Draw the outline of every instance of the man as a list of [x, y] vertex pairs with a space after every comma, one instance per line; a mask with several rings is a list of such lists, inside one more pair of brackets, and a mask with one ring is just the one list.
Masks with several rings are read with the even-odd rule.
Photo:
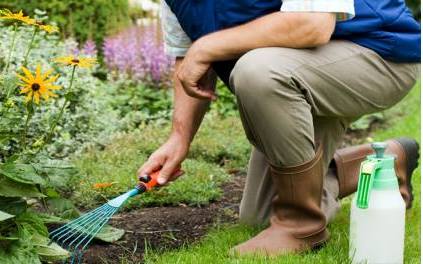
[[[162, 168], [158, 183], [163, 184], [180, 176], [172, 175], [186, 157], [191, 143], [211, 100], [215, 100], [214, 87], [217, 74], [236, 95], [242, 121], [247, 137], [253, 146], [244, 193], [240, 210], [240, 221], [252, 224], [270, 223], [269, 227], [253, 238], [235, 247], [234, 251], [239, 254], [258, 253], [276, 255], [303, 251], [320, 246], [328, 240], [329, 234], [326, 227], [339, 208], [338, 200], [356, 191], [359, 163], [372, 151], [368, 144], [336, 151], [350, 122], [365, 114], [387, 109], [402, 99], [411, 89], [419, 72], [420, 50], [420, 27], [401, 0], [250, 0], [227, 1], [209, 0], [167, 0], [162, 3], [163, 22], [166, 47], [169, 54], [176, 57], [173, 128], [168, 140], [157, 150], [139, 170], [139, 176]], [[410, 139], [388, 140], [388, 152], [397, 156], [396, 167], [402, 194], [408, 208], [412, 203], [411, 175], [417, 165], [418, 153], [417, 143]]]

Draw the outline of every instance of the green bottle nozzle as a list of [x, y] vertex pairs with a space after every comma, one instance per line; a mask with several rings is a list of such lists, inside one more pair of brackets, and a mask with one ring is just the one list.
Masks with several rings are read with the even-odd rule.
[[375, 142], [371, 144], [371, 145], [374, 150], [376, 154], [376, 158], [380, 159], [384, 157], [384, 153], [387, 147], [387, 143], [383, 142]]
[[398, 179], [395, 173], [395, 157], [384, 153], [387, 147], [387, 144], [383, 142], [376, 142], [371, 144], [375, 152], [375, 155], [369, 155], [366, 160], [361, 163], [361, 165], [356, 197], [357, 199], [356, 204], [358, 208], [364, 209], [368, 208], [370, 197], [372, 190], [398, 190]]
[[376, 172], [376, 171], [382, 167], [382, 162], [379, 161], [384, 158], [384, 153], [387, 147], [387, 144], [383, 142], [375, 142], [371, 144], [371, 145], [375, 152], [375, 159], [369, 158], [361, 164], [359, 179], [357, 190], [357, 207], [364, 209], [368, 208], [371, 190], [373, 188]]

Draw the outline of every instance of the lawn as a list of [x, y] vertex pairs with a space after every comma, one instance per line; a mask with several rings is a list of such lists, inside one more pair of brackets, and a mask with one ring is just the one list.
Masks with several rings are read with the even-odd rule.
[[[286, 256], [272, 259], [266, 258], [257, 258], [251, 257], [233, 258], [228, 255], [228, 249], [233, 246], [247, 239], [257, 233], [257, 229], [240, 225], [220, 225], [216, 227], [199, 243], [192, 245], [188, 245], [181, 249], [171, 251], [164, 253], [149, 252], [146, 257], [146, 263], [285, 263], [348, 263], [348, 240], [350, 199], [346, 199], [342, 201], [342, 210], [333, 222], [329, 226], [332, 237], [327, 246], [317, 252], [312, 252], [296, 256]], [[370, 134], [370, 137], [374, 140], [383, 140], [394, 137], [403, 136], [407, 136], [415, 138], [420, 141], [420, 84], [418, 84], [403, 101], [385, 113], [387, 121], [383, 126]], [[420, 263], [420, 166], [413, 176], [413, 182], [415, 198], [413, 208], [407, 212], [406, 221], [405, 263]]]

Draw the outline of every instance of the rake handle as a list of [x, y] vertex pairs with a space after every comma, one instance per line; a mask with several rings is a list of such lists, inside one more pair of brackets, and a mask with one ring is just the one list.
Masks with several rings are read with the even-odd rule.
[[[149, 175], [146, 175], [139, 177], [139, 181], [140, 181], [137, 187], [138, 187], [139, 190], [143, 190], [148, 191], [152, 189], [154, 187], [158, 185], [157, 178], [158, 180], [159, 175], [161, 170], [157, 170]], [[181, 170], [179, 166], [173, 174], [176, 174], [181, 172]]]

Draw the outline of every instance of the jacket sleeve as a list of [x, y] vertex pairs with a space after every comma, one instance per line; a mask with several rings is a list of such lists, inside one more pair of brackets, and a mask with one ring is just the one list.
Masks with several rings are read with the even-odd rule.
[[164, 0], [161, 0], [161, 20], [165, 50], [166, 54], [173, 57], [183, 57], [186, 53], [192, 43], [190, 39], [187, 35], [182, 28], [175, 15]]

